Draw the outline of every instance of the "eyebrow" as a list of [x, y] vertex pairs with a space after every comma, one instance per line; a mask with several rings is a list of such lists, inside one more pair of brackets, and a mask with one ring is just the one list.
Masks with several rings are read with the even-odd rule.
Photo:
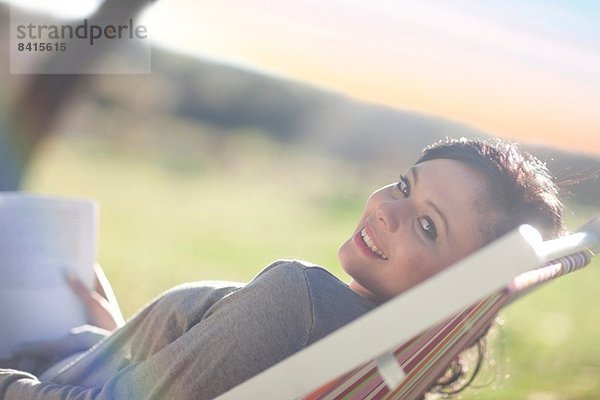
[[[427, 199], [426, 204], [436, 212], [443, 223], [446, 232], [446, 236], [450, 235], [449, 234], [449, 228], [447, 219], [443, 212], [429, 199]], [[414, 166], [409, 169], [409, 171], [412, 176], [414, 184], [414, 186], [417, 186], [418, 180], [418, 175], [417, 170]]]

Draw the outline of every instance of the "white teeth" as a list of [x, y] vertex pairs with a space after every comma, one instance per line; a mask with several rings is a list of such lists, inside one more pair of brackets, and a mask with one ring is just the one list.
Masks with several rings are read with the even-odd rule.
[[389, 258], [375, 246], [372, 240], [368, 235], [365, 228], [364, 227], [361, 231], [361, 235], [364, 241], [367, 245], [370, 250], [377, 255], [383, 259], [386, 260]]

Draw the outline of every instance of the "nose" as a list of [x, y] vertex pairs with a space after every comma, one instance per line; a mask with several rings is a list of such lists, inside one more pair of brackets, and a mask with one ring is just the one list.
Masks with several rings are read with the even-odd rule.
[[381, 201], [377, 206], [375, 214], [377, 219], [388, 231], [393, 232], [397, 231], [405, 222], [407, 222], [411, 214], [411, 203], [409, 199], [396, 199], [392, 200]]

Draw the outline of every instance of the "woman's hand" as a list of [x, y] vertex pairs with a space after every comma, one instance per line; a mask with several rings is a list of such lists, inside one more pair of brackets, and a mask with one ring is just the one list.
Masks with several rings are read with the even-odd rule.
[[89, 290], [74, 274], [68, 273], [66, 277], [69, 285], [85, 306], [88, 318], [88, 322], [92, 325], [111, 331], [119, 327], [124, 325], [124, 320], [121, 312], [111, 287], [100, 266], [96, 263], [94, 270], [96, 277], [96, 290]]

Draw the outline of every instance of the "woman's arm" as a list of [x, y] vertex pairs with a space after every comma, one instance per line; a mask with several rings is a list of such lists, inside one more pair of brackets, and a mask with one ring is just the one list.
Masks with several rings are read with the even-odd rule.
[[[34, 376], [16, 371], [0, 370], [0, 398], [7, 400], [68, 400], [141, 399], [165, 398], [197, 400], [211, 399], [306, 346], [310, 338], [313, 325], [312, 305], [303, 269], [292, 263], [286, 263], [280, 267], [268, 269], [250, 284], [223, 297], [199, 315], [194, 311], [200, 301], [193, 287], [185, 287], [164, 296], [138, 315], [55, 380], [65, 385], [41, 382]], [[155, 345], [172, 335], [164, 345]], [[107, 370], [106, 377], [101, 370]]]

